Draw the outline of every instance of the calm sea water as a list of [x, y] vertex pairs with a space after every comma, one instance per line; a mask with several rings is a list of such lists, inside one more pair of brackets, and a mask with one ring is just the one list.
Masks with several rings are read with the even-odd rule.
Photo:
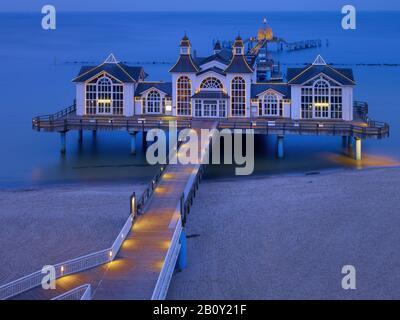
[[[371, 118], [390, 122], [391, 128], [391, 138], [380, 141], [372, 140], [364, 142], [363, 149], [366, 164], [386, 164], [400, 161], [400, 127], [399, 123], [400, 107], [398, 100], [400, 77], [400, 67], [378, 66], [357, 66], [357, 64], [400, 64], [400, 13], [358, 13], [357, 31], [342, 31], [340, 13], [278, 13], [256, 12], [249, 13], [72, 13], [58, 14], [57, 31], [41, 30], [41, 14], [0, 14], [0, 57], [2, 64], [0, 77], [1, 109], [0, 142], [1, 149], [0, 164], [0, 187], [14, 187], [56, 183], [124, 179], [138, 180], [147, 179], [153, 174], [154, 168], [147, 165], [143, 153], [133, 158], [129, 154], [129, 137], [125, 132], [105, 133], [99, 132], [96, 141], [92, 140], [90, 134], [85, 135], [83, 147], [78, 146], [76, 133], [68, 133], [68, 154], [63, 158], [59, 153], [59, 138], [57, 134], [35, 132], [31, 130], [31, 118], [36, 115], [52, 113], [72, 103], [74, 95], [74, 87], [70, 80], [76, 75], [82, 62], [100, 63], [111, 51], [120, 59], [133, 64], [142, 63], [152, 80], [169, 80], [168, 68], [177, 59], [179, 39], [186, 30], [199, 56], [211, 52], [213, 39], [231, 40], [239, 33], [244, 37], [255, 35], [263, 17], [267, 16], [275, 34], [290, 41], [319, 38], [323, 40], [324, 47], [293, 53], [282, 53], [276, 57], [285, 65], [309, 62], [320, 52], [329, 63], [346, 64], [353, 67], [358, 84], [355, 94], [355, 99], [369, 101]], [[285, 143], [286, 158], [278, 161], [274, 155], [275, 141], [273, 137], [256, 138], [256, 174], [267, 174], [294, 171], [299, 172], [355, 165], [341, 154], [341, 142], [339, 137], [307, 137], [287, 136]], [[215, 177], [233, 176], [233, 168], [217, 166], [210, 169], [208, 176]], [[329, 39], [329, 46], [325, 46], [325, 39]]]

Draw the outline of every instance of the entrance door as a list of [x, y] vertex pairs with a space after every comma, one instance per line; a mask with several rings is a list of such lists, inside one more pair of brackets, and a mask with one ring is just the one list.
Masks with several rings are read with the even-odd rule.
[[205, 100], [203, 104], [203, 116], [206, 117], [217, 117], [218, 115], [218, 105], [217, 101], [211, 100]]

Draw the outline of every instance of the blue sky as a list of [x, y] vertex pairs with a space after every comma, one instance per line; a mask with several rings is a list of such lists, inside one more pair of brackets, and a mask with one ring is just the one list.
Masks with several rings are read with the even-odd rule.
[[339, 10], [344, 4], [352, 4], [359, 10], [400, 10], [400, 0], [79, 0], [0, 0], [0, 11], [40, 11], [42, 6], [46, 4], [53, 4], [58, 11], [165, 11], [215, 11], [213, 10], [224, 11], [230, 10], [239, 11], [255, 11], [259, 10], [266, 11], [327, 11], [334, 11]]

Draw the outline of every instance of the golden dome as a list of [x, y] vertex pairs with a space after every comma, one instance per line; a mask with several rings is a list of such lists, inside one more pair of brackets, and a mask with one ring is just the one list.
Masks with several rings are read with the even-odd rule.
[[273, 38], [273, 33], [272, 28], [268, 25], [267, 20], [268, 19], [264, 18], [262, 27], [259, 28], [257, 37], [259, 41], [260, 40], [272, 40]]

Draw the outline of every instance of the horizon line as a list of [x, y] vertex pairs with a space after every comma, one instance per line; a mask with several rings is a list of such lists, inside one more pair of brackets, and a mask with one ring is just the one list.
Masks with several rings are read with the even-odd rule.
[[[213, 10], [148, 10], [109, 10], [105, 9], [91, 10], [64, 10], [57, 10], [58, 12], [69, 13], [132, 13], [244, 13], [263, 13], [264, 10]], [[302, 13], [317, 13], [321, 12], [326, 13], [337, 13], [339, 10], [300, 10], [296, 9], [280, 10], [272, 10], [266, 8], [265, 11], [272, 13], [293, 13], [297, 12]], [[398, 13], [400, 12], [400, 8], [395, 10], [391, 9], [358, 9], [357, 12], [383, 12]], [[42, 14], [40, 10], [0, 10], [0, 14], [3, 13], [38, 13]]]

